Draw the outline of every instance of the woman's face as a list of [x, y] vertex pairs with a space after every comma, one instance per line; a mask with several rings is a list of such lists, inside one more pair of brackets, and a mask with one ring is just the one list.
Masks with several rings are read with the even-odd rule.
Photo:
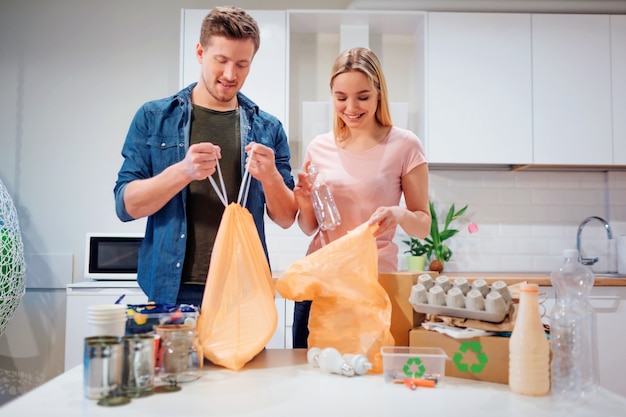
[[351, 129], [368, 128], [376, 124], [375, 114], [378, 107], [379, 99], [379, 95], [366, 75], [359, 71], [351, 71], [337, 75], [334, 79], [331, 92], [333, 97], [334, 108], [347, 127]]

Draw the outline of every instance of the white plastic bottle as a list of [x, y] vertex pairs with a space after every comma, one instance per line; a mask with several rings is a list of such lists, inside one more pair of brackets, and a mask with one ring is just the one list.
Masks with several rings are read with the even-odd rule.
[[512, 391], [519, 394], [533, 396], [546, 395], [550, 390], [550, 348], [541, 319], [538, 300], [538, 284], [525, 284], [521, 285], [519, 308], [514, 328], [509, 343], [509, 386]]
[[578, 260], [578, 251], [574, 249], [565, 249], [564, 254], [564, 260], [561, 266], [551, 274], [551, 282], [556, 291], [556, 302], [550, 314], [550, 342], [552, 355], [551, 370], [552, 394], [562, 399], [569, 401], [580, 399], [590, 395], [595, 392], [597, 384], [596, 371], [594, 338], [595, 328], [595, 315], [588, 298], [594, 283], [594, 276], [590, 269], [581, 264]]
[[311, 195], [318, 224], [321, 230], [334, 230], [341, 222], [341, 218], [332, 194], [328, 186], [325, 182], [323, 175], [319, 172], [314, 164], [310, 164], [308, 168], [309, 182], [312, 184]]

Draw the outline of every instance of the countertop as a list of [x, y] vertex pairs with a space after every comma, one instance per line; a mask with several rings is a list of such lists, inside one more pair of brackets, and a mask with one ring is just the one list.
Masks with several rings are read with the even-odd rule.
[[[498, 280], [503, 280], [509, 285], [526, 281], [532, 283], [536, 283], [541, 286], [551, 286], [550, 273], [530, 272], [448, 272], [444, 271], [441, 275], [446, 275], [451, 278], [464, 277], [470, 280], [479, 279], [485, 279], [489, 285]], [[601, 287], [620, 286], [626, 286], [626, 278], [608, 278], [600, 276], [596, 276], [594, 282], [594, 286]], [[414, 274], [420, 272], [412, 272], [404, 271], [398, 273], [405, 274]]]
[[0, 416], [47, 416], [132, 417], [177, 416], [183, 417], [200, 416], [268, 416], [275, 417], [342, 416], [375, 416], [396, 417], [421, 415], [478, 417], [503, 416], [565, 416], [569, 417], [599, 415], [605, 417], [626, 416], [626, 399], [601, 388], [595, 396], [582, 403], [559, 404], [552, 396], [530, 397], [515, 394], [509, 390], [508, 385], [482, 382], [448, 377], [434, 388], [418, 388], [414, 391], [401, 384], [386, 383], [382, 374], [348, 377], [325, 373], [307, 364], [305, 349], [285, 350], [264, 350], [241, 370], [237, 372], [214, 366], [205, 367], [199, 380], [183, 384], [181, 392], [163, 393], [132, 400], [129, 404], [116, 407], [103, 407], [83, 396], [82, 364], [74, 368], [0, 408]]
[[[471, 280], [482, 278], [486, 280], [490, 286], [494, 281], [503, 280], [509, 285], [525, 281], [536, 283], [541, 286], [551, 286], [550, 277], [550, 273], [531, 272], [527, 273], [521, 272], [448, 272], [444, 271], [441, 275], [446, 275], [452, 278], [461, 277], [465, 277]], [[137, 281], [81, 281], [67, 285], [69, 289], [117, 288], [138, 288]], [[626, 286], [626, 278], [607, 278], [599, 276], [595, 278], [594, 285], [599, 287]], [[274, 281], [283, 277], [285, 273], [274, 273], [273, 276]], [[417, 274], [422, 272], [408, 271], [400, 271], [396, 274]], [[426, 272], [435, 275], [438, 273], [431, 272]]]

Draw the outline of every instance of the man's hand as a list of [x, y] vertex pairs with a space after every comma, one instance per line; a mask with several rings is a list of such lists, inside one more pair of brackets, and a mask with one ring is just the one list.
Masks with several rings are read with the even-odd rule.
[[204, 142], [191, 145], [188, 150], [183, 161], [181, 163], [184, 174], [191, 180], [203, 180], [210, 176], [216, 171], [217, 159], [221, 159], [221, 151], [220, 147], [208, 142]]
[[275, 158], [274, 151], [268, 147], [258, 143], [249, 143], [245, 149], [248, 156], [246, 160], [246, 166], [248, 167], [249, 173], [263, 184], [277, 180], [283, 181], [275, 165]]

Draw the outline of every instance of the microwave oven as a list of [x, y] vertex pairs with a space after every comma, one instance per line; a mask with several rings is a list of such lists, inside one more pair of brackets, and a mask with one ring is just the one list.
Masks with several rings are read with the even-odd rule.
[[87, 233], [86, 238], [85, 261], [85, 278], [96, 280], [136, 280], [137, 276], [138, 254], [139, 248], [143, 240], [143, 233]]

